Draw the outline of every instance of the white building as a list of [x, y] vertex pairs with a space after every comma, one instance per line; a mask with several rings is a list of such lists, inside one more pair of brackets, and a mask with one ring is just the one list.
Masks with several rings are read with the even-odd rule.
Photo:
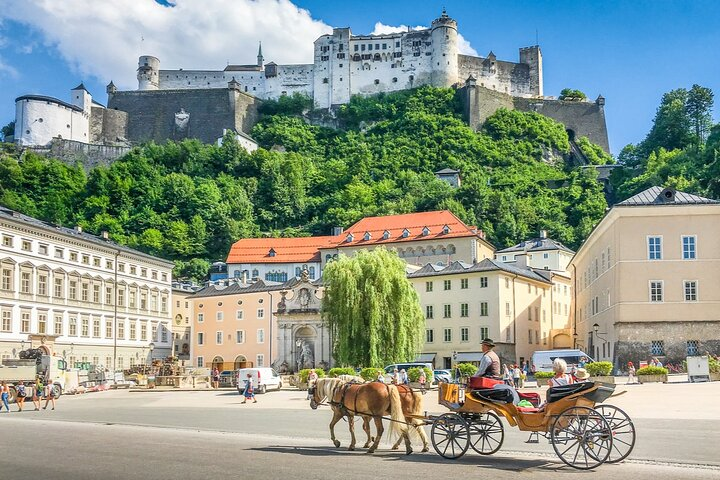
[[78, 362], [86, 362], [111, 368], [121, 369], [169, 355], [171, 350], [170, 320], [171, 276], [173, 263], [121, 246], [107, 239], [84, 233], [81, 228], [69, 229], [49, 223], [0, 207], [0, 358], [16, 358], [21, 349], [42, 347], [47, 351], [63, 356], [71, 366]]
[[567, 272], [568, 266], [575, 252], [557, 241], [547, 238], [547, 232], [541, 229], [539, 237], [520, 242], [519, 244], [500, 250], [495, 253], [495, 259], [504, 262], [514, 262], [516, 255], [527, 254], [528, 263], [531, 268], [550, 270], [558, 272]]

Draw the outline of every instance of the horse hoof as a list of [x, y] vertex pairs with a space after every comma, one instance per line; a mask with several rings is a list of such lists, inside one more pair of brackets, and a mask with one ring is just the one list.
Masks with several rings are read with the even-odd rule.
[[350, 446], [349, 448], [348, 446], [348, 451], [354, 451], [355, 449], [355, 447], [354, 446]]
[[421, 453], [424, 453], [429, 452], [429, 447], [425, 446], [427, 447], [424, 447], [421, 451]]
[[372, 454], [374, 453], [374, 449], [370, 449], [365, 453], [368, 454]]
[[406, 455], [409, 455], [413, 453], [413, 450], [412, 449], [408, 449], [406, 452]]
[[399, 448], [399, 446], [394, 446], [390, 449], [394, 450], [398, 450]]
[[336, 440], [334, 440], [334, 444], [336, 448], [340, 447], [341, 444], [340, 441]]

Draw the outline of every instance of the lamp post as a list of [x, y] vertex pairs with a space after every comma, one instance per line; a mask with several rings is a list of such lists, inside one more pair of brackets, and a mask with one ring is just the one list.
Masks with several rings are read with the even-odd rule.
[[[599, 339], [603, 341], [603, 344], [607, 343], [607, 340], [602, 336], [608, 334], [605, 332], [599, 332], [599, 325], [600, 324], [596, 323], [593, 326], [593, 333], [594, 337]], [[595, 347], [596, 351], [596, 357], [599, 357], [599, 350], [597, 346], [593, 345]], [[594, 341], [593, 344], [595, 343]]]

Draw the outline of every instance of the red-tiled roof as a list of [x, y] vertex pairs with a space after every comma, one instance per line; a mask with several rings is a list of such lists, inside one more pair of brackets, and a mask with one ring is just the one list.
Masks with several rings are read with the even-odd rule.
[[[339, 248], [344, 247], [387, 244], [424, 240], [436, 240], [466, 237], [483, 237], [477, 232], [476, 227], [467, 226], [450, 211], [443, 211], [436, 211], [364, 218], [353, 225], [340, 235], [335, 246]], [[370, 233], [370, 239], [365, 240], [366, 233]], [[352, 235], [352, 240], [348, 242], [348, 235]], [[407, 236], [403, 236], [404, 230], [408, 231]], [[447, 233], [442, 232], [445, 227], [448, 229]], [[422, 233], [427, 227], [427, 234]], [[387, 238], [383, 237], [387, 231]]]
[[[263, 238], [241, 239], [233, 244], [227, 258], [227, 264], [252, 263], [293, 263], [320, 262], [320, 248], [332, 246], [337, 241], [337, 237], [323, 236], [319, 237], [277, 238]], [[274, 257], [269, 251], [274, 250]]]

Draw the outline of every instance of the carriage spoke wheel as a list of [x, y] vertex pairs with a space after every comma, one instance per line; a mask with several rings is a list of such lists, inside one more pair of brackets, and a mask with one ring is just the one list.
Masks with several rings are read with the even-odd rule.
[[478, 453], [482, 455], [490, 455], [496, 453], [501, 447], [504, 440], [504, 427], [497, 415], [491, 412], [474, 415], [467, 419], [469, 426], [469, 436], [470, 446]]
[[612, 463], [617, 463], [627, 458], [634, 448], [636, 437], [636, 431], [632, 421], [629, 417], [626, 412], [617, 407], [610, 405], [601, 405], [595, 408], [606, 420], [609, 424], [613, 439], [611, 451], [607, 462]]
[[568, 465], [574, 468], [584, 470], [595, 468], [608, 460], [613, 444], [613, 438], [610, 432], [609, 422], [597, 411], [591, 408], [583, 407], [572, 407], [563, 411], [554, 421], [550, 431], [553, 448], [560, 459]]
[[437, 418], [433, 423], [431, 430], [431, 440], [434, 448], [438, 454], [447, 459], [455, 459], [460, 457], [465, 454], [469, 447], [469, 432], [468, 423], [459, 415], [455, 413], [446, 413]]

